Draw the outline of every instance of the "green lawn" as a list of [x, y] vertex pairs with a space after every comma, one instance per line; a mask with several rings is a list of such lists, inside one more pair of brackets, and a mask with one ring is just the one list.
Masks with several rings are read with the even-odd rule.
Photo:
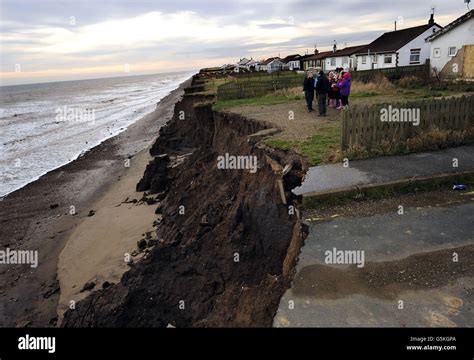
[[261, 80], [262, 81], [276, 79], [280, 78], [293, 77], [298, 76], [291, 72], [278, 74], [278, 73], [271, 74], [269, 73], [251, 73], [237, 77], [230, 76], [225, 78], [221, 78], [211, 79], [207, 80], [205, 84], [205, 91], [198, 94], [203, 94], [208, 95], [217, 93], [217, 89], [219, 86], [229, 82], [238, 82], [257, 81]]
[[233, 108], [240, 106], [258, 106], [262, 105], [266, 106], [296, 101], [303, 99], [303, 95], [281, 96], [265, 95], [267, 96], [252, 98], [248, 98], [232, 100], [220, 100], [216, 101], [213, 107], [214, 110], [219, 111], [224, 109]]
[[308, 139], [300, 141], [296, 140], [289, 141], [276, 138], [270, 138], [265, 141], [267, 145], [285, 150], [293, 150], [305, 156], [309, 161], [312, 166], [330, 162], [330, 159], [340, 147], [340, 122], [336, 121], [324, 125]]

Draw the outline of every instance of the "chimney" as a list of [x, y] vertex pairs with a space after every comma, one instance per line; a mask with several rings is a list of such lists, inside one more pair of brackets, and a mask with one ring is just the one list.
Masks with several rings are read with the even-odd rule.
[[333, 52], [334, 54], [337, 50], [337, 45], [335, 40], [334, 43], [333, 48]]
[[433, 6], [431, 9], [431, 13], [430, 18], [428, 22], [429, 25], [433, 25], [435, 23], [434, 20], [435, 7]]
[[397, 31], [397, 21], [394, 21], [394, 31]]
[[317, 55], [319, 52], [320, 51], [316, 48], [315, 47], [314, 54], [315, 55]]
[[434, 14], [432, 13], [431, 15], [428, 23], [429, 25], [433, 25], [435, 23], [434, 18]]

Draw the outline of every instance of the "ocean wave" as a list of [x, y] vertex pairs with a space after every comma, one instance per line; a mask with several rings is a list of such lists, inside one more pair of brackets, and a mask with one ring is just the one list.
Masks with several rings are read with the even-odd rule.
[[[81, 81], [80, 87], [74, 82], [56, 88], [53, 84], [35, 85], [35, 89], [39, 89], [36, 94], [28, 91], [28, 97], [33, 99], [28, 103], [19, 95], [15, 102], [6, 103], [0, 104], [0, 129], [2, 136], [0, 159], [0, 198], [36, 180], [43, 175], [78, 158], [82, 154], [106, 140], [124, 131], [135, 122], [156, 109], [157, 103], [191, 76], [191, 72], [180, 74], [166, 74], [124, 78], [91, 80], [89, 86], [86, 81]], [[161, 81], [167, 84], [157, 85]], [[77, 116], [85, 113], [89, 116]]]

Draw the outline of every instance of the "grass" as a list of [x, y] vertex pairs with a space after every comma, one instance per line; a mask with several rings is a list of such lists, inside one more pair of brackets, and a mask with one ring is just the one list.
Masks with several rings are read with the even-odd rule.
[[200, 92], [199, 94], [206, 95], [212, 95], [217, 93], [217, 87], [226, 83], [230, 81], [230, 79], [226, 78], [219, 78], [215, 79], [210, 79], [206, 81], [205, 86], [205, 90], [204, 92]]
[[285, 150], [292, 150], [304, 155], [312, 166], [318, 165], [324, 163], [331, 162], [331, 160], [335, 155], [340, 146], [340, 122], [332, 122], [321, 126], [310, 138], [302, 141], [294, 140], [289, 141], [276, 138], [270, 138], [265, 141], [269, 146]]
[[299, 87], [299, 92], [288, 90], [289, 91], [280, 90], [274, 93], [261, 97], [249, 98], [230, 100], [217, 100], [213, 107], [214, 110], [219, 111], [226, 109], [231, 108], [242, 106], [253, 106], [272, 105], [284, 103], [301, 100], [303, 99], [302, 91]]
[[362, 92], [357, 92], [352, 94], [351, 97], [354, 98], [366, 98], [375, 96], [379, 95], [379, 94], [373, 91], [360, 91]]
[[250, 73], [245, 75], [239, 76], [234, 76], [230, 75], [224, 78], [211, 78], [206, 80], [205, 85], [205, 91], [201, 92], [197, 94], [208, 95], [216, 94], [219, 86], [229, 82], [236, 82], [259, 81], [270, 80], [280, 78], [293, 77], [298, 76], [291, 72], [286, 73], [277, 74], [263, 73]]

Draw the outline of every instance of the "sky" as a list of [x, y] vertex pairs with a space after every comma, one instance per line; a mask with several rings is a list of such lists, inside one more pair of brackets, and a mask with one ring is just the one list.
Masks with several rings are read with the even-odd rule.
[[335, 40], [338, 48], [369, 43], [386, 31], [392, 31], [396, 19], [398, 29], [425, 24], [428, 20], [432, 7], [435, 6], [435, 21], [443, 27], [467, 11], [464, 0], [326, 0], [290, 0], [286, 1], [266, 0], [199, 1], [195, 0], [69, 0], [0, 0], [0, 85], [19, 84], [190, 70], [236, 62], [245, 57], [259, 60], [268, 57], [312, 53], [316, 45], [319, 50], [329, 50]]

